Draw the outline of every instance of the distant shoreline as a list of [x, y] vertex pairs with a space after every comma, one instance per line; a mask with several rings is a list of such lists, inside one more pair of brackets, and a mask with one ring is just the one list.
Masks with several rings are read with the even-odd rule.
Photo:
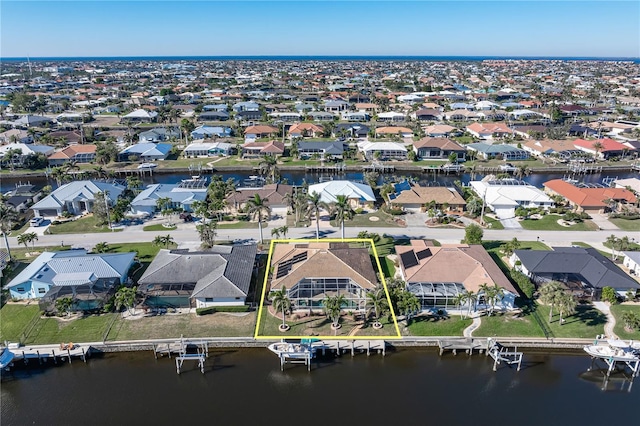
[[142, 60], [153, 61], [240, 61], [244, 60], [253, 61], [426, 61], [435, 62], [444, 61], [475, 62], [489, 60], [517, 60], [546, 61], [589, 61], [612, 62], [631, 62], [640, 63], [640, 57], [624, 57], [552, 56], [460, 56], [454, 55], [448, 56], [426, 55], [240, 55], [236, 56], [230, 55], [217, 56], [213, 55], [193, 56], [182, 56], [164, 55], [162, 56], [99, 56], [95, 57], [73, 56], [49, 57], [0, 57], [0, 61], [11, 62], [23, 62], [28, 60], [36, 62], [51, 61], [55, 62], [76, 61], [138, 61]]

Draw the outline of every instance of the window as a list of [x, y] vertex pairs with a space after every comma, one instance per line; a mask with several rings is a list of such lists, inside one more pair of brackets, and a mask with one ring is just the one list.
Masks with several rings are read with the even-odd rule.
[[18, 292], [23, 292], [25, 291], [24, 287], [17, 287], [16, 290]]
[[44, 294], [46, 293], [46, 289], [44, 288], [38, 288], [38, 294]]
[[205, 302], [213, 302], [213, 298], [205, 298]]

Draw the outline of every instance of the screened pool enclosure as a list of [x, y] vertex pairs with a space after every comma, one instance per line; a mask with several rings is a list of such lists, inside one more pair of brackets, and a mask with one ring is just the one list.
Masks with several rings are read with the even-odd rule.
[[407, 289], [417, 297], [421, 301], [422, 309], [437, 308], [457, 308], [455, 300], [458, 295], [463, 293], [467, 290], [461, 283], [449, 282], [421, 282], [419, 283], [412, 283], [408, 284]]
[[343, 309], [360, 310], [364, 310], [366, 301], [366, 291], [361, 287], [348, 278], [303, 278], [296, 284], [291, 289], [287, 289], [287, 293], [292, 305], [292, 309], [309, 309], [316, 308], [321, 309], [323, 306], [323, 300], [327, 297], [343, 295], [346, 301], [342, 306]]

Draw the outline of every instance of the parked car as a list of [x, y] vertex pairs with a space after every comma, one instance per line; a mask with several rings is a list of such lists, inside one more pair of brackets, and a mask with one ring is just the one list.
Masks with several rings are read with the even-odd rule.
[[34, 227], [38, 227], [42, 225], [44, 222], [44, 218], [42, 217], [35, 217], [30, 220], [30, 225]]

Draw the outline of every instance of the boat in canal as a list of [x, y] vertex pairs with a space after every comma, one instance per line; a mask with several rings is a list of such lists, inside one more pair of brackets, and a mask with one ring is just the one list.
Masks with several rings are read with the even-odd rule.
[[273, 343], [268, 346], [268, 349], [280, 357], [284, 356], [285, 358], [290, 359], [306, 359], [310, 357], [314, 351], [312, 347], [309, 343], [295, 342], [289, 342], [283, 341], [279, 342]]
[[629, 362], [640, 361], [640, 342], [617, 340], [613, 339], [609, 339], [605, 341], [596, 341], [595, 344], [586, 346], [582, 349], [594, 358], [608, 359], [606, 360], [621, 362]]
[[3, 348], [1, 349], [0, 350], [0, 371], [3, 371], [9, 367], [13, 361], [16, 355], [7, 348]]

